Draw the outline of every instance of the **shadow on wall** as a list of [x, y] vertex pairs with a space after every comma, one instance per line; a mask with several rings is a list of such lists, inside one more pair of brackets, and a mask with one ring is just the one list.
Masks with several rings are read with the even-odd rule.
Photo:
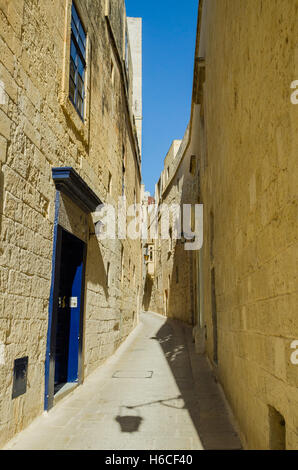
[[146, 311], [150, 310], [149, 309], [151, 298], [153, 285], [153, 281], [151, 277], [147, 275], [144, 288], [143, 303], [143, 309]]
[[86, 286], [89, 282], [94, 285], [99, 285], [103, 290], [107, 301], [109, 296], [108, 287], [108, 282], [107, 275], [104, 264], [98, 240], [95, 236], [91, 236], [88, 245], [87, 265], [86, 276]]
[[[99, 243], [96, 236], [90, 236], [87, 248], [85, 284], [85, 290], [87, 290], [87, 286], [92, 286], [92, 289], [98, 293], [101, 288], [103, 292], [107, 303], [109, 297], [108, 286], [108, 281]], [[83, 331], [86, 332], [87, 328], [87, 295], [85, 295], [85, 310]], [[83, 336], [83, 349], [84, 365], [86, 359], [85, 355], [87, 350], [86, 335], [85, 333]], [[98, 356], [97, 360], [99, 360], [101, 343], [98, 340], [97, 348], [98, 352]], [[100, 320], [100, 313], [97, 311], [96, 315], [95, 317], [93, 312], [92, 315], [98, 320]], [[86, 367], [83, 367], [83, 381], [86, 376]], [[103, 302], [103, 295], [101, 295], [102, 301], [98, 306], [98, 309]], [[94, 367], [94, 363], [92, 363], [92, 367]], [[87, 376], [90, 373], [89, 369]]]
[[169, 318], [174, 318], [185, 322], [194, 326], [194, 312], [193, 295], [192, 291], [193, 285], [192, 274], [191, 269], [193, 261], [193, 252], [184, 251], [184, 246], [178, 239], [176, 245], [171, 255], [173, 257], [171, 274], [170, 274], [167, 312]]
[[[88, 240], [85, 240], [85, 244], [88, 241], [87, 246], [86, 278], [86, 286], [89, 280], [94, 286], [100, 286], [103, 290], [107, 301], [109, 296], [108, 285], [108, 279], [101, 252], [101, 250], [98, 239], [95, 235], [91, 235]], [[77, 228], [71, 217], [71, 213], [68, 213], [68, 209], [66, 205], [65, 208], [68, 222], [71, 228], [71, 232], [76, 236]], [[91, 216], [89, 214], [89, 219], [86, 227], [92, 227], [92, 232], [95, 232], [95, 227], [92, 220]]]

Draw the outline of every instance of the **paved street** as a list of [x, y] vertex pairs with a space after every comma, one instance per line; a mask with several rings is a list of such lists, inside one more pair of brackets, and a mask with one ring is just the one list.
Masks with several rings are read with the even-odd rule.
[[49, 413], [38, 418], [24, 431], [7, 444], [5, 449], [58, 449], [163, 450], [235, 449], [240, 449], [240, 443], [229, 421], [229, 416], [220, 391], [205, 358], [195, 354], [191, 334], [191, 328], [177, 321], [169, 320], [152, 313], [146, 313], [141, 316], [140, 324], [118, 351], [107, 363], [86, 379], [85, 383], [59, 402]]

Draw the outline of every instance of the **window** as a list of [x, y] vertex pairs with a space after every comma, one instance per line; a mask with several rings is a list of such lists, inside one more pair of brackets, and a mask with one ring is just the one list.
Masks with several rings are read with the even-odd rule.
[[86, 60], [86, 35], [74, 4], [72, 4], [71, 36], [70, 64], [69, 97], [82, 120], [84, 116], [85, 84]]

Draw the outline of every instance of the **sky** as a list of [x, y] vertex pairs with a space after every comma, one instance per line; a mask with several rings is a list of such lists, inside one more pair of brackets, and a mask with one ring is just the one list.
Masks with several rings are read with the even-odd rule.
[[190, 118], [190, 114], [197, 18], [198, 6], [198, 0], [126, 0], [127, 16], [143, 17], [143, 135], [142, 176], [147, 190], [154, 196], [154, 189], [163, 168], [163, 161], [174, 139], [182, 139]]

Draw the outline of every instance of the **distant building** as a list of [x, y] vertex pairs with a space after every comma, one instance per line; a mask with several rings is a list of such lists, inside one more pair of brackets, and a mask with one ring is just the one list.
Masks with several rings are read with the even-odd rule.
[[[184, 204], [196, 204], [198, 200], [197, 195], [199, 161], [192, 152], [193, 144], [190, 140], [189, 127], [187, 129], [183, 140], [174, 140], [164, 160], [164, 167], [155, 191], [156, 210], [166, 204], [169, 210], [169, 230], [168, 237], [163, 238], [161, 233], [162, 229], [161, 223], [162, 211], [151, 212], [148, 223], [149, 232], [147, 245], [149, 257], [148, 264], [148, 278], [146, 283], [143, 304], [144, 310], [155, 311], [166, 316], [179, 319], [191, 324], [195, 325], [199, 310], [198, 294], [194, 280], [198, 275], [196, 265], [196, 252], [185, 250], [185, 241], [183, 237], [183, 227], [181, 226], [182, 235], [177, 239], [174, 232], [174, 220], [172, 209], [175, 204], [182, 209]], [[150, 234], [154, 232], [155, 226], [158, 226], [158, 239], [153, 239]]]

